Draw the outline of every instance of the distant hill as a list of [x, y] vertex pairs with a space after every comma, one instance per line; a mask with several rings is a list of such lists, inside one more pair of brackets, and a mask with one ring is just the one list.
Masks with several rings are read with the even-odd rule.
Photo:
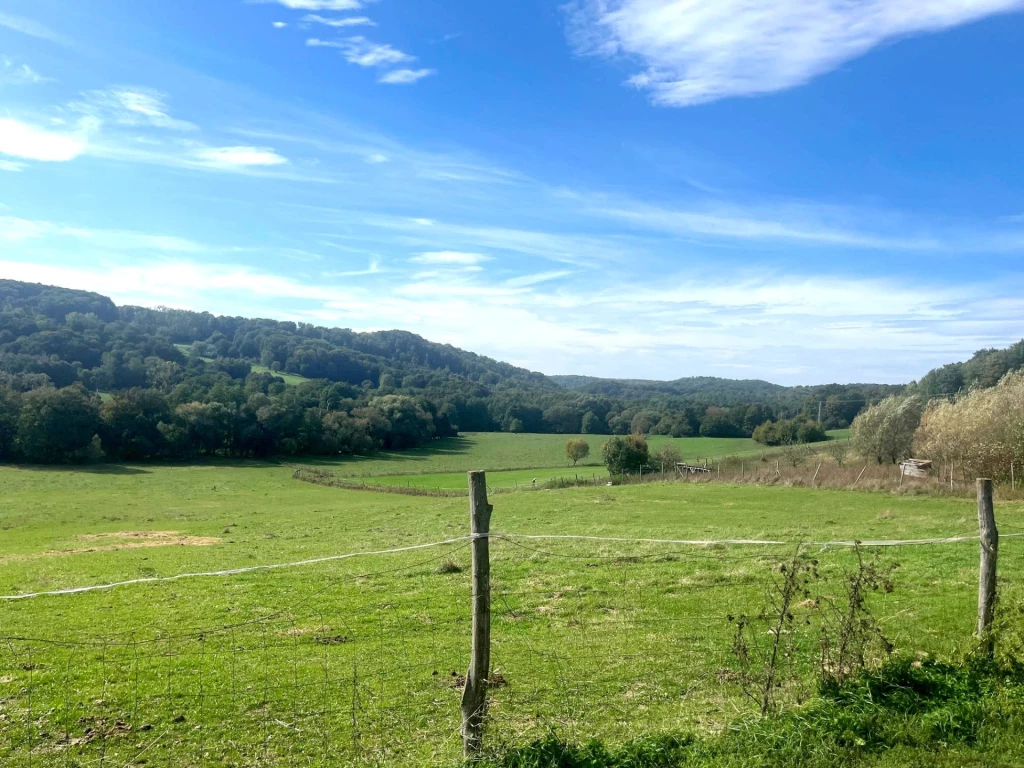
[[902, 388], [882, 385], [838, 385], [785, 387], [763, 381], [697, 377], [667, 382], [544, 375], [399, 330], [366, 333], [294, 322], [224, 316], [174, 309], [121, 306], [95, 293], [0, 279], [0, 455], [51, 461], [82, 456], [86, 450], [133, 458], [203, 454], [340, 453], [411, 447], [458, 430], [610, 434], [639, 432], [671, 435], [748, 436], [764, 421], [805, 415], [830, 428], [845, 427], [862, 407]]
[[[397, 330], [368, 333], [282, 321], [221, 316], [183, 310], [117, 306], [108, 298], [94, 293], [5, 280], [0, 280], [0, 306], [4, 315], [0, 330], [0, 352], [5, 370], [25, 369], [55, 375], [55, 382], [69, 383], [79, 377], [72, 371], [59, 369], [78, 364], [81, 371], [101, 367], [104, 354], [140, 354], [182, 364], [187, 360], [180, 347], [186, 344], [200, 357], [243, 360], [310, 379], [322, 379], [359, 385], [367, 381], [377, 386], [382, 376], [409, 378], [412, 387], [424, 388], [432, 376], [439, 373], [489, 385], [511, 384], [554, 389], [556, 385], [544, 376], [448, 345], [432, 343], [412, 333]], [[111, 389], [120, 389], [130, 382], [113, 379], [100, 382]], [[38, 327], [35, 320], [41, 316], [52, 322], [54, 327]]]
[[1005, 349], [995, 349], [991, 348], [978, 351], [968, 361], [951, 363], [930, 371], [910, 388], [915, 391], [926, 397], [935, 397], [954, 394], [976, 387], [990, 387], [995, 385], [1006, 373], [1024, 368], [1024, 339]]
[[569, 375], [556, 375], [548, 377], [565, 389], [618, 397], [628, 397], [656, 393], [680, 397], [709, 398], [717, 405], [730, 405], [745, 402], [770, 402], [797, 388], [783, 386], [760, 380], [737, 380], [713, 377], [690, 377], [669, 381], [634, 379], [614, 379]]

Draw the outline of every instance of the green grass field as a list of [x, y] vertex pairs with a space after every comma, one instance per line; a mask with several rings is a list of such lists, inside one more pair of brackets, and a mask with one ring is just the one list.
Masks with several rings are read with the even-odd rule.
[[286, 385], [290, 386], [294, 386], [308, 380], [306, 377], [300, 375], [278, 371], [274, 371], [267, 367], [262, 365], [252, 365], [252, 372], [257, 373], [269, 373], [276, 377], [283, 379]]
[[[487, 433], [468, 433], [455, 438], [440, 440], [416, 451], [383, 453], [368, 457], [352, 457], [304, 462], [313, 466], [331, 469], [340, 477], [359, 478], [371, 485], [389, 485], [428, 490], [451, 491], [466, 490], [465, 472], [471, 469], [489, 468], [488, 488], [504, 490], [531, 486], [535, 479], [538, 486], [563, 480], [569, 482], [606, 482], [609, 478], [601, 462], [601, 447], [609, 436]], [[728, 457], [774, 456], [778, 451], [746, 438], [673, 438], [665, 436], [649, 436], [648, 441], [652, 453], [665, 443], [674, 445], [686, 461], [693, 463], [713, 462]], [[583, 438], [591, 445], [590, 455], [575, 466], [564, 455], [564, 444], [571, 437]], [[828, 434], [834, 439], [843, 439], [849, 430], [836, 430]]]
[[[610, 437], [599, 435], [568, 435], [489, 433], [464, 433], [458, 437], [438, 440], [420, 449], [401, 452], [384, 452], [370, 456], [345, 457], [337, 459], [322, 459], [304, 462], [331, 469], [341, 476], [354, 477], [383, 477], [414, 474], [444, 474], [479, 469], [493, 470], [530, 469], [571, 469], [571, 462], [565, 456], [564, 447], [567, 440], [574, 437], [585, 439], [590, 444], [590, 456], [579, 463], [579, 470], [602, 466], [601, 447]], [[727, 456], [756, 455], [766, 450], [764, 446], [747, 438], [673, 438], [665, 436], [651, 436], [648, 441], [652, 451], [668, 441], [676, 446], [686, 461], [713, 460]], [[595, 469], [586, 469], [588, 475]]]
[[[467, 545], [459, 541], [442, 547], [225, 576], [181, 580], [0, 603], [0, 764], [7, 766], [115, 765], [186, 766], [399, 765], [454, 764], [459, 752], [458, 678], [468, 663], [469, 582]], [[572, 741], [597, 737], [615, 745], [644, 734], [680, 729], [714, 732], [750, 709], [727, 674], [732, 627], [726, 616], [757, 609], [773, 567], [796, 547], [713, 547], [543, 539], [492, 540], [493, 664], [506, 684], [493, 689], [492, 730], [504, 743], [521, 744], [555, 730]], [[290, 468], [256, 462], [75, 469], [0, 469], [0, 593], [5, 595], [176, 574], [248, 567], [435, 542], [466, 535], [466, 499], [413, 497], [324, 487], [295, 481]], [[920, 538], [970, 533], [977, 528], [974, 505], [966, 500], [779, 487], [656, 484], [495, 495], [492, 528], [506, 533], [688, 539], [769, 538], [795, 543], [857, 538]], [[896, 592], [871, 598], [888, 636], [902, 652], [951, 654], [969, 645], [976, 604], [977, 545], [890, 548], [884, 557], [899, 562]], [[455, 452], [457, 461], [535, 460], [523, 446], [541, 436], [507, 436], [504, 449], [478, 437], [474, 454]], [[1004, 605], [1020, 604], [1024, 544], [1008, 539], [1001, 552]], [[851, 552], [807, 544], [828, 580], [817, 588], [828, 594], [841, 588], [840, 569], [852, 562]], [[1003, 532], [1024, 531], [1024, 504], [1001, 504], [997, 512]], [[817, 637], [807, 634], [801, 668], [808, 675]], [[452, 461], [452, 455], [429, 454], [408, 463]]]

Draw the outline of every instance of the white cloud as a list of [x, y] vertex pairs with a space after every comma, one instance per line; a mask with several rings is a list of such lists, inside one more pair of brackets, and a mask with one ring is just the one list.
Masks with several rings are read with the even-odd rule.
[[135, 127], [147, 126], [180, 131], [193, 131], [198, 130], [197, 126], [189, 122], [170, 117], [166, 100], [166, 95], [154, 90], [136, 87], [118, 87], [107, 90], [93, 91], [85, 94], [85, 101], [72, 103], [72, 109], [119, 125]]
[[277, 29], [282, 29], [287, 27], [289, 25], [285, 22], [277, 21], [273, 22], [272, 21], [272, 26]]
[[61, 225], [46, 221], [37, 221], [8, 216], [0, 216], [0, 240], [11, 242], [22, 242], [44, 238], [71, 238], [107, 249], [116, 250], [149, 250], [178, 253], [197, 253], [208, 249], [200, 243], [176, 236], [160, 235], [121, 230], [95, 229]]
[[88, 242], [106, 249], [123, 250], [150, 250], [175, 253], [195, 253], [207, 250], [206, 246], [191, 240], [174, 236], [160, 235], [118, 230], [102, 230], [68, 227], [60, 227], [52, 231], [55, 236], [69, 237]]
[[381, 267], [381, 261], [379, 257], [374, 257], [369, 260], [368, 266], [364, 269], [344, 271], [332, 271], [324, 272], [323, 276], [329, 278], [359, 277], [379, 274], [384, 271]]
[[8, 242], [20, 242], [41, 237], [47, 232], [50, 225], [43, 222], [37, 222], [9, 216], [0, 216], [0, 240]]
[[628, 377], [671, 378], [686, 375], [728, 375], [739, 365], [749, 365], [744, 374], [802, 383], [855, 379], [905, 381], [919, 376], [933, 365], [970, 354], [975, 348], [1004, 344], [1020, 337], [1015, 320], [1024, 310], [1019, 283], [992, 284], [966, 283], [945, 289], [921, 280], [914, 283], [836, 275], [692, 273], [612, 281], [594, 273], [577, 285], [569, 281], [549, 285], [539, 274], [512, 284], [486, 272], [462, 274], [455, 292], [450, 271], [424, 273], [403, 284], [390, 273], [386, 281], [376, 279], [372, 260], [363, 281], [355, 273], [321, 274], [308, 280], [268, 272], [246, 265], [183, 259], [128, 260], [60, 265], [9, 257], [0, 263], [0, 276], [99, 291], [123, 303], [182, 306], [217, 312], [303, 320], [367, 330], [400, 327], [448, 343], [549, 373], [574, 372]]
[[992, 14], [1024, 8], [1024, 0], [742, 0], [699, 2], [693, 0], [576, 0], [569, 7], [569, 39], [579, 53], [606, 56], [620, 55], [642, 61], [647, 68], [628, 80], [633, 86], [650, 90], [655, 103], [671, 106], [687, 106], [729, 97], [770, 93], [801, 85], [889, 40], [951, 28]]
[[728, 206], [688, 209], [671, 209], [649, 205], [634, 204], [626, 206], [595, 207], [593, 213], [635, 225], [646, 230], [684, 236], [704, 236], [753, 241], [783, 241], [874, 249], [915, 250], [933, 250], [941, 247], [942, 243], [930, 236], [873, 234], [846, 222], [829, 220], [843, 218], [842, 213], [824, 206], [802, 205], [784, 205], [766, 208]]
[[340, 49], [344, 58], [349, 62], [364, 67], [369, 67], [396, 64], [413, 60], [416, 58], [398, 50], [387, 44], [374, 43], [361, 36], [355, 36], [339, 41], [326, 41], [314, 38], [307, 40], [307, 46], [314, 47], [327, 47]]
[[324, 17], [316, 14], [308, 14], [301, 19], [305, 22], [322, 24], [334, 28], [342, 28], [354, 26], [377, 26], [373, 20], [366, 16], [335, 18]]
[[27, 168], [27, 164], [23, 163], [0, 159], [0, 171], [11, 172], [20, 172]]
[[366, 155], [364, 159], [367, 164], [381, 164], [390, 162], [390, 158], [386, 154], [380, 153], [371, 153]]
[[4, 27], [24, 34], [53, 42], [64, 43], [66, 42], [65, 38], [42, 24], [31, 19], [0, 12], [0, 27]]
[[322, 47], [342, 49], [347, 47], [345, 43], [340, 41], [328, 41], [315, 38], [311, 38], [306, 40], [306, 45], [309, 47]]
[[270, 167], [286, 164], [288, 160], [270, 148], [243, 146], [233, 146], [231, 147], [212, 147], [200, 149], [195, 152], [195, 156], [199, 162], [212, 168], [225, 169], [234, 169], [250, 167]]
[[430, 69], [398, 69], [389, 72], [381, 76], [377, 82], [388, 84], [411, 84], [436, 73], [436, 70]]
[[438, 250], [462, 248], [473, 253], [476, 248], [508, 252], [516, 256], [531, 255], [557, 262], [592, 267], [623, 261], [638, 254], [635, 248], [627, 247], [633, 244], [620, 237], [554, 233], [543, 231], [487, 226], [470, 226], [425, 219], [410, 219], [371, 216], [364, 219], [364, 224], [397, 233], [405, 232], [409, 243], [431, 247]]
[[410, 262], [439, 265], [477, 265], [482, 262], [491, 260], [493, 257], [477, 253], [450, 251], [437, 251], [435, 252], [424, 252], [410, 258]]
[[505, 280], [505, 285], [514, 288], [528, 287], [547, 282], [558, 280], [574, 273], [567, 270], [557, 270], [531, 274], [527, 274]]
[[318, 11], [347, 11], [361, 8], [364, 3], [359, 0], [254, 0], [257, 2], [274, 2], [293, 10]]
[[24, 63], [18, 64], [7, 57], [0, 57], [0, 84], [5, 85], [25, 85], [38, 84], [50, 80], [34, 71], [31, 67]]
[[88, 145], [86, 125], [75, 134], [59, 133], [40, 128], [10, 118], [0, 118], [0, 154], [31, 160], [50, 162], [65, 162], [75, 159], [86, 151]]

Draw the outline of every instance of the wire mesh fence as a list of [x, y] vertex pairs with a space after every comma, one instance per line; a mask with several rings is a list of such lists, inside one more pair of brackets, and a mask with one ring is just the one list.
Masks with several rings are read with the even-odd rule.
[[[468, 540], [453, 540], [429, 549], [367, 555], [362, 561], [331, 560], [298, 569], [119, 587], [109, 591], [48, 596], [0, 605], [0, 764], [7, 766], [227, 766], [452, 765], [461, 756], [460, 703], [468, 658], [471, 618]], [[757, 610], [779, 566], [794, 557], [797, 547], [759, 543], [695, 545], [637, 539], [537, 538], [491, 534], [491, 652], [487, 744], [520, 743], [556, 730], [568, 737], [623, 741], [649, 731], [721, 726], [745, 710], [731, 652], [736, 616]], [[884, 557], [899, 565], [896, 591], [873, 596], [872, 609], [895, 646], [910, 652], [944, 652], [970, 641], [977, 599], [977, 547], [963, 541], [887, 548]], [[823, 577], [815, 588], [823, 596], [838, 595], [855, 557], [849, 549], [816, 545], [801, 550], [818, 563]], [[793, 697], [796, 701], [810, 688], [819, 653], [817, 627], [796, 623]], [[1018, 600], [1019, 547], [1006, 545], [1001, 573], [1004, 601]], [[813, 617], [814, 600], [795, 606], [798, 617]]]

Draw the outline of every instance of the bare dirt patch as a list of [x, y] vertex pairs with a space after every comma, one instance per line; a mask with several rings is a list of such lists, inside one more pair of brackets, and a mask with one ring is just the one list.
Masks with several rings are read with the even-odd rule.
[[97, 542], [95, 546], [50, 551], [44, 554], [52, 556], [69, 555], [93, 552], [118, 551], [125, 549], [131, 549], [176, 546], [208, 546], [218, 544], [221, 540], [215, 537], [188, 536], [176, 531], [125, 531], [83, 535], [76, 537], [83, 542]]

